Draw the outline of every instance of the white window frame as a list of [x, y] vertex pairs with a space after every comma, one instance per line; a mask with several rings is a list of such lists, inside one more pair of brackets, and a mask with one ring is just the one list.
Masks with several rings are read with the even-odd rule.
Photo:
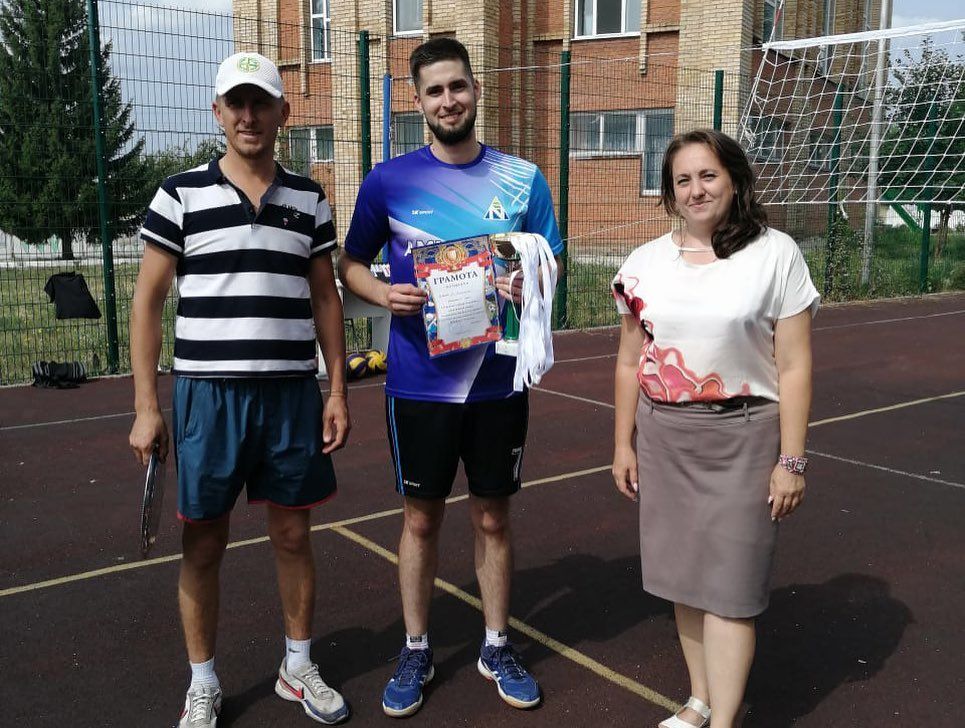
[[[823, 0], [823, 10], [821, 36], [834, 35], [836, 4], [836, 0]], [[827, 75], [830, 70], [829, 55], [827, 46], [821, 46], [818, 51], [817, 62], [818, 68], [822, 74]]]
[[873, 4], [874, 0], [865, 0], [862, 28], [863, 31], [870, 31], [873, 27], [873, 23], [871, 15], [873, 10]]
[[[639, 26], [636, 30], [626, 30], [628, 4], [633, 3], [640, 5], [640, 0], [621, 0], [621, 31], [614, 33], [596, 33], [597, 17], [597, 0], [574, 0], [574, 14], [573, 39], [628, 37], [639, 36], [640, 32]], [[593, 28], [591, 32], [580, 35], [578, 31], [582, 8], [588, 2], [592, 7], [591, 15]], [[642, 17], [639, 22], [642, 23]]]
[[[393, 34], [400, 37], [411, 36], [421, 36], [423, 32], [424, 26], [422, 19], [424, 8], [424, 4], [423, 0], [393, 0]], [[420, 20], [419, 27], [414, 29], [400, 30], [398, 22], [398, 5], [405, 1], [414, 2], [418, 1], [420, 8]]]
[[773, 41], [779, 41], [783, 39], [784, 14], [781, 5], [781, 0], [763, 0], [765, 18], [762, 27], [762, 34], [761, 39], [763, 44], [772, 40], [766, 30], [766, 15], [768, 6], [773, 9], [772, 16], [772, 27], [775, 29]]
[[[330, 62], [332, 57], [331, 50], [331, 0], [320, 0], [323, 12], [319, 13], [314, 12], [316, 0], [309, 0], [311, 60], [313, 63]], [[315, 24], [317, 20], [322, 22], [323, 34], [326, 40], [326, 47], [323, 49], [324, 53], [320, 54], [315, 47]]]
[[[334, 162], [334, 127], [331, 123], [313, 126], [299, 126], [291, 127], [288, 131], [288, 136], [289, 150], [292, 150], [292, 134], [303, 131], [307, 129], [309, 133], [309, 165], [320, 163], [330, 163]], [[318, 155], [318, 131], [324, 128], [332, 129], [332, 156], [329, 158], [324, 158]]]
[[424, 116], [419, 112], [396, 112], [392, 114], [392, 122], [390, 126], [391, 134], [391, 156], [394, 157], [407, 153], [398, 149], [399, 143], [397, 136], [397, 121], [404, 116], [412, 118], [418, 117], [419, 126], [422, 131], [422, 141], [418, 148], [425, 146]]
[[836, 5], [836, 0], [824, 0], [823, 7], [822, 30], [822, 36], [834, 35]]
[[[597, 115], [599, 120], [597, 135], [598, 144], [596, 149], [590, 150], [574, 150], [571, 146], [570, 156], [577, 159], [598, 158], [634, 157], [644, 152], [644, 148], [635, 148], [638, 146], [645, 147], [645, 115], [648, 110], [628, 109], [609, 109], [605, 110], [572, 112], [572, 116], [582, 116]], [[603, 148], [605, 116], [610, 114], [636, 114], [635, 127], [635, 138], [637, 143], [633, 149], [625, 150], [607, 150]], [[571, 130], [573, 125], [571, 120]]]
[[[624, 109], [609, 109], [605, 110], [573, 112], [572, 116], [583, 115], [595, 115], [599, 117], [597, 136], [597, 149], [574, 151], [571, 147], [570, 156], [574, 159], [583, 159], [628, 158], [639, 157], [641, 161], [640, 176], [640, 196], [659, 194], [659, 182], [656, 188], [646, 187], [647, 157], [649, 153], [647, 147], [647, 125], [650, 117], [669, 114], [673, 120], [676, 111], [672, 108]], [[632, 149], [624, 150], [608, 150], [603, 148], [605, 129], [605, 118], [606, 114], [635, 114], [635, 124], [634, 131], [635, 143]], [[671, 137], [673, 127], [671, 122]], [[659, 152], [662, 158], [663, 152]]]
[[819, 132], [811, 132], [808, 141], [808, 154], [807, 167], [818, 172], [830, 172], [831, 153], [834, 142], [826, 138]]

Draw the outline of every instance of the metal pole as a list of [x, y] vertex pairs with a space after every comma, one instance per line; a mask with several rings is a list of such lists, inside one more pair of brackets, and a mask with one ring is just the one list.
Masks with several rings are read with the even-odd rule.
[[713, 120], [713, 129], [717, 131], [722, 131], [722, 112], [724, 93], [724, 72], [721, 68], [714, 71], [714, 97]]
[[[922, 208], [923, 212], [923, 217], [919, 267], [919, 292], [923, 294], [927, 291], [930, 244], [930, 235], [933, 192], [932, 188], [926, 184], [922, 190], [925, 203]], [[923, 167], [926, 172], [934, 171], [936, 162], [932, 153], [937, 131], [934, 120], [935, 110], [935, 101], [933, 100], [926, 111], [925, 132], [924, 138], [928, 140], [928, 147], [925, 153]]]
[[843, 100], [840, 86], [837, 86], [834, 98], [832, 113], [833, 134], [829, 156], [829, 190], [825, 271], [824, 294], [828, 298], [832, 292], [834, 272], [835, 227], [838, 216], [837, 206], [839, 181], [838, 172], [838, 165], [840, 157], [840, 146]]
[[[868, 286], [870, 282], [874, 243], [874, 237], [878, 199], [879, 154], [882, 124], [884, 92], [889, 41], [881, 37], [878, 41], [871, 129], [867, 191], [865, 214], [864, 236], [861, 257], [861, 286]], [[879, 22], [879, 29], [890, 28], [892, 11], [891, 6], [892, 0], [882, 0]]]
[[87, 0], [89, 55], [91, 70], [90, 77], [97, 177], [97, 191], [99, 222], [102, 251], [102, 262], [108, 343], [107, 356], [107, 368], [110, 373], [116, 373], [119, 369], [119, 351], [116, 296], [114, 276], [114, 269], [108, 201], [104, 135], [101, 98], [101, 83], [99, 78], [100, 40], [97, 0]]
[[392, 77], [388, 72], [383, 75], [382, 98], [382, 160], [385, 161], [391, 158], [391, 119]]
[[560, 113], [559, 192], [559, 228], [564, 247], [561, 256], [556, 295], [557, 306], [554, 315], [554, 328], [566, 328], [568, 324], [567, 299], [568, 275], [567, 277], [569, 243], [568, 238], [568, 211], [570, 138], [570, 96], [571, 74], [571, 52], [565, 49], [561, 54], [560, 99]]
[[926, 293], [928, 284], [928, 274], [930, 247], [930, 235], [932, 204], [929, 202], [923, 205], [923, 220], [921, 236], [920, 256], [919, 265], [919, 293], [923, 294]]
[[371, 126], [371, 85], [369, 67], [369, 32], [363, 29], [358, 35], [358, 65], [360, 100], [361, 147], [360, 172], [362, 179], [366, 177], [371, 168], [372, 135]]

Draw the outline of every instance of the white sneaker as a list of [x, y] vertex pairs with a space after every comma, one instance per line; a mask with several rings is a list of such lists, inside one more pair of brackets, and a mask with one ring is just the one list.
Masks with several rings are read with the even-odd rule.
[[315, 721], [329, 725], [339, 723], [348, 717], [349, 711], [343, 697], [324, 682], [319, 674], [317, 665], [312, 663], [290, 672], [287, 670], [286, 661], [282, 661], [275, 687], [276, 694], [286, 700], [301, 703], [306, 714]]
[[186, 695], [184, 707], [179, 721], [178, 728], [215, 728], [222, 703], [222, 693], [219, 687], [197, 686], [189, 689]]

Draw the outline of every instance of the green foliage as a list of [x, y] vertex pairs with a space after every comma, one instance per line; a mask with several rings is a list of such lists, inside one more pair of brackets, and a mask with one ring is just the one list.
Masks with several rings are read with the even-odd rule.
[[842, 215], [837, 215], [831, 228], [826, 248], [824, 273], [826, 284], [824, 297], [828, 300], [849, 300], [857, 297], [860, 289], [860, 267], [861, 235], [851, 228], [847, 220]]
[[959, 57], [952, 59], [944, 49], [936, 48], [933, 41], [926, 38], [916, 59], [907, 49], [892, 63], [891, 73], [895, 80], [886, 90], [887, 125], [880, 149], [881, 162], [880, 185], [901, 200], [920, 202], [932, 200], [951, 200], [953, 202], [933, 205], [935, 210], [943, 211], [942, 220], [946, 227], [950, 209], [965, 209], [965, 168], [961, 162], [965, 157], [965, 58]]
[[223, 141], [219, 138], [205, 138], [193, 150], [187, 141], [181, 144], [170, 147], [155, 153], [145, 155], [141, 161], [142, 169], [142, 199], [137, 209], [142, 214], [149, 204], [153, 195], [165, 178], [174, 174], [208, 163], [213, 159], [223, 156], [225, 149]]
[[[62, 241], [62, 258], [73, 259], [73, 241], [81, 236], [91, 242], [100, 238], [97, 199], [97, 173], [87, 24], [84, 0], [62, 0], [43, 2], [32, 0], [8, 0], [0, 6], [0, 146], [0, 229], [30, 244], [41, 244], [54, 235]], [[143, 187], [142, 139], [135, 139], [131, 105], [122, 101], [119, 80], [110, 73], [110, 44], [100, 49], [97, 58], [102, 109], [106, 182], [112, 233], [118, 237], [135, 231], [144, 207], [137, 207]]]

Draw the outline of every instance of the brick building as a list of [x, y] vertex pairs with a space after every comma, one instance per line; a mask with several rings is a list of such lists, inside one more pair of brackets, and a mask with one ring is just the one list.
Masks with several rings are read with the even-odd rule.
[[[571, 59], [569, 185], [571, 241], [621, 248], [660, 233], [668, 223], [655, 207], [661, 155], [673, 132], [713, 123], [715, 70], [724, 70], [722, 122], [725, 131], [734, 131], [760, 55], [755, 49], [765, 37], [792, 38], [852, 32], [877, 27], [881, 0], [786, 0], [780, 13], [778, 0], [361, 0], [233, 0], [236, 50], [257, 50], [279, 62], [293, 111], [286, 140], [289, 157], [322, 182], [331, 195], [340, 237], [345, 233], [362, 170], [358, 31], [369, 31], [372, 164], [383, 158], [383, 114], [391, 113], [391, 155], [423, 145], [427, 132], [413, 104], [407, 66], [408, 52], [422, 40], [439, 35], [454, 35], [468, 47], [484, 91], [477, 122], [481, 140], [538, 163], [556, 194], [559, 190], [561, 52], [569, 51]], [[760, 119], [763, 143], [752, 153], [764, 164], [771, 148], [782, 143], [781, 132]], [[391, 76], [390, 103], [383, 102], [383, 77]]]

